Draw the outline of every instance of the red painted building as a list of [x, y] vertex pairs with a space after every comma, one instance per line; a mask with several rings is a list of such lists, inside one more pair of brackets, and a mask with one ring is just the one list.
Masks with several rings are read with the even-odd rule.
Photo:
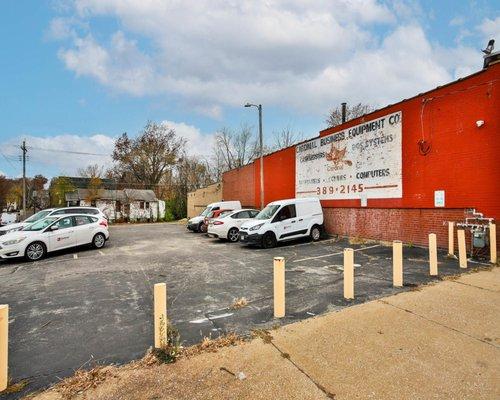
[[[467, 209], [475, 209], [486, 217], [500, 220], [500, 98], [499, 93], [500, 63], [496, 63], [481, 71], [467, 77], [373, 112], [340, 125], [319, 132], [320, 138], [396, 112], [402, 112], [402, 198], [368, 198], [364, 206], [359, 199], [345, 200], [322, 200], [325, 216], [326, 229], [330, 233], [383, 240], [401, 240], [408, 243], [427, 244], [428, 233], [437, 233], [439, 247], [447, 247], [447, 228], [443, 225], [447, 221], [464, 221]], [[264, 156], [264, 199], [266, 204], [275, 200], [295, 197], [296, 163], [296, 150], [294, 146]], [[223, 198], [227, 200], [240, 199], [244, 205], [257, 207], [260, 203], [259, 172], [259, 159], [247, 166], [225, 173], [223, 177]], [[435, 207], [435, 191], [445, 191], [445, 207]]]

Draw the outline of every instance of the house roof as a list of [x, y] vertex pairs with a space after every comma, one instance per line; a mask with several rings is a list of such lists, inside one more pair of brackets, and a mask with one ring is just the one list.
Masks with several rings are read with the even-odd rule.
[[98, 189], [97, 191], [93, 190], [79, 188], [75, 191], [66, 193], [65, 196], [66, 201], [72, 201], [83, 200], [91, 198], [96, 198], [104, 200], [118, 200], [123, 202], [126, 201], [125, 193], [121, 190], [116, 190]]
[[[91, 179], [92, 178], [82, 177], [70, 177], [65, 176], [60, 178], [65, 178], [71, 182], [71, 185], [78, 189], [87, 189], [89, 186]], [[104, 178], [100, 178], [101, 184], [100, 186], [105, 189], [111, 190], [116, 189], [117, 185], [117, 183], [115, 180], [111, 179]]]
[[92, 191], [88, 189], [83, 189], [79, 188], [75, 191], [66, 193], [65, 196], [66, 201], [75, 201], [84, 200], [92, 198], [103, 200], [117, 200], [125, 203], [135, 201], [142, 201], [153, 202], [158, 200], [155, 194], [152, 190], [140, 190], [134, 189], [114, 190], [100, 189], [96, 191]]
[[129, 201], [144, 201], [153, 202], [158, 200], [153, 190], [133, 189], [125, 189], [123, 190], [125, 194], [125, 195]]

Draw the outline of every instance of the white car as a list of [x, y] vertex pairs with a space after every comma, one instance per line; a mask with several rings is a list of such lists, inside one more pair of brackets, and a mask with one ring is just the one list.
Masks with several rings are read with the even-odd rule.
[[102, 248], [105, 244], [109, 237], [108, 225], [107, 220], [97, 216], [81, 214], [65, 215], [49, 216], [29, 225], [18, 231], [9, 233], [0, 237], [0, 258], [6, 259], [10, 258], [23, 257], [31, 261], [36, 261], [41, 259], [49, 252], [87, 244], [91, 244], [96, 248]]
[[93, 215], [97, 217], [107, 219], [106, 215], [99, 209], [95, 207], [65, 207], [61, 208], [52, 208], [41, 210], [25, 220], [21, 222], [7, 225], [0, 228], [0, 236], [13, 232], [18, 231], [29, 225], [46, 217], [51, 216], [56, 216], [68, 214], [86, 214]]
[[202, 229], [205, 217], [206, 217], [213, 211], [222, 210], [220, 209], [229, 210], [238, 210], [242, 209], [240, 201], [223, 201], [209, 204], [201, 214], [192, 218], [187, 221], [187, 229], [196, 232], [202, 232]]
[[270, 248], [276, 246], [277, 242], [286, 241], [308, 236], [314, 241], [320, 240], [323, 229], [323, 223], [324, 221], [322, 208], [318, 198], [297, 198], [277, 201], [270, 203], [253, 219], [244, 223], [240, 228], [240, 232], [239, 239], [241, 244], [256, 244], [266, 248]]
[[239, 229], [243, 223], [255, 217], [259, 212], [259, 210], [251, 209], [243, 209], [237, 211], [227, 212], [223, 215], [209, 222], [207, 234], [211, 237], [222, 239], [227, 239], [232, 242], [237, 242], [239, 239]]

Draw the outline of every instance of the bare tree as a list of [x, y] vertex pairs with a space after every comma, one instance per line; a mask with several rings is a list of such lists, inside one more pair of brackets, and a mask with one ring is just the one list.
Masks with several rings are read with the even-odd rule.
[[[362, 116], [374, 110], [374, 107], [366, 104], [359, 103], [353, 106], [346, 105], [346, 121]], [[339, 107], [333, 108], [328, 115], [325, 121], [328, 127], [333, 127], [342, 124], [342, 111], [340, 105]]]
[[82, 168], [78, 169], [78, 175], [82, 177], [93, 178], [102, 178], [104, 175], [104, 167], [97, 164], [91, 164], [84, 168]]
[[303, 133], [295, 131], [288, 125], [280, 131], [275, 131], [273, 134], [273, 149], [281, 149], [286, 148], [302, 140], [303, 138]]
[[113, 159], [117, 164], [115, 167], [118, 175], [125, 176], [132, 176], [137, 182], [142, 184], [147, 188], [152, 189], [159, 184], [165, 174], [170, 170], [174, 169], [179, 160], [179, 156], [184, 152], [185, 140], [177, 136], [176, 131], [163, 124], [159, 124], [152, 122], [148, 122], [143, 130], [137, 138], [132, 139], [125, 133], [116, 140], [113, 155]]
[[238, 131], [234, 131], [226, 127], [221, 128], [215, 135], [215, 139], [214, 152], [212, 161], [216, 164], [214, 168], [217, 172], [218, 178], [224, 172], [231, 169], [242, 167], [256, 158], [259, 153], [259, 147], [257, 141], [251, 137], [253, 136], [250, 126], [242, 125]]

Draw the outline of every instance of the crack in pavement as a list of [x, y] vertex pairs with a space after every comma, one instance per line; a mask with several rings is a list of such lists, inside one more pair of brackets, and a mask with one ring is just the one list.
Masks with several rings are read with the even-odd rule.
[[400, 310], [408, 313], [417, 317], [445, 328], [447, 329], [463, 335], [470, 338], [486, 344], [495, 348], [500, 348], [500, 346], [494, 344], [485, 340], [481, 339], [452, 327], [449, 326], [437, 321], [424, 316], [413, 311], [390, 303], [382, 299], [379, 299], [378, 302], [388, 305]]

